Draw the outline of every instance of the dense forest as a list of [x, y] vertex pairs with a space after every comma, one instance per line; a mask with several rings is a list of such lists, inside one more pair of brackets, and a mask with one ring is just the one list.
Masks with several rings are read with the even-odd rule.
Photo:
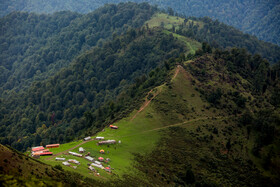
[[104, 40], [124, 32], [130, 27], [136, 28], [142, 26], [144, 22], [152, 16], [156, 9], [147, 4], [143, 4], [127, 3], [129, 4], [109, 5], [105, 6], [91, 13], [84, 15], [68, 12], [61, 12], [50, 15], [39, 15], [32, 13], [25, 13], [15, 12], [5, 17], [0, 19], [1, 30], [0, 37], [0, 48], [1, 52], [0, 57], [0, 95], [5, 94], [4, 90], [18, 90], [29, 86], [34, 80], [43, 80], [54, 74], [62, 68], [68, 66], [71, 61], [80, 54], [85, 51], [96, 45], [101, 46]]
[[[279, 34], [280, 30], [279, 26], [280, 16], [280, 5], [278, 0], [245, 0], [241, 1], [231, 0], [213, 0], [209, 1], [199, 0], [163, 0], [129, 0], [132, 2], [148, 2], [161, 8], [166, 9], [171, 8], [176, 12], [183, 15], [188, 16], [202, 17], [207, 16], [233, 26], [247, 33], [257, 36], [260, 39], [280, 45], [280, 41]], [[51, 0], [47, 1], [27, 0], [5, 0], [1, 2], [0, 16], [4, 16], [13, 11], [23, 11], [43, 13], [52, 13], [57, 11], [66, 10], [82, 13], [87, 13], [92, 11], [107, 3], [113, 3], [128, 2], [128, 0], [105, 0], [101, 1], [95, 0], [69, 0], [65, 1]]]
[[[10, 90], [17, 91], [22, 89], [26, 89], [35, 81], [43, 80], [53, 75], [62, 68], [68, 66], [76, 57], [92, 47], [97, 45], [101, 46], [108, 38], [112, 38], [124, 32], [131, 27], [133, 28], [140, 27], [157, 12], [157, 9], [146, 4], [141, 4], [127, 3], [129, 4], [107, 5], [91, 13], [84, 15], [68, 12], [59, 12], [52, 15], [39, 15], [32, 13], [26, 13], [14, 12], [0, 19], [1, 26], [3, 24], [0, 37], [1, 43], [0, 48], [4, 52], [0, 54], [0, 96], [5, 97], [10, 94]], [[252, 54], [260, 54], [272, 63], [279, 61], [280, 57], [280, 47], [275, 45], [258, 40], [257, 38], [241, 32], [234, 28], [208, 18], [196, 18], [192, 17], [185, 20], [184, 24], [169, 31], [192, 38], [200, 42], [207, 42], [215, 47], [219, 47], [224, 49], [236, 46], [247, 49]], [[169, 13], [174, 16], [174, 11]]]
[[[156, 84], [156, 80], [162, 78], [156, 72], [149, 75], [149, 79], [145, 76], [153, 69], [163, 63], [164, 59], [178, 56], [184, 48], [173, 36], [164, 34], [160, 31], [154, 30], [145, 27], [137, 30], [131, 29], [123, 37], [115, 37], [112, 41], [105, 43], [103, 47], [97, 47], [79, 57], [71, 66], [63, 69], [58, 73], [45, 81], [34, 82], [28, 90], [17, 93], [10, 93], [7, 99], [3, 99], [1, 103], [1, 143], [11, 145], [19, 150], [23, 150], [33, 145], [50, 142], [67, 142], [79, 136], [85, 128], [93, 127], [93, 132], [102, 127], [106, 118], [113, 119], [117, 116], [112, 115], [119, 111], [124, 110], [124, 106], [129, 97], [134, 97], [139, 86], [145, 83], [143, 89], [148, 88]], [[137, 87], [132, 87], [130, 92], [124, 96], [118, 105], [111, 101], [124, 90], [129, 90], [128, 87], [134, 81]], [[107, 102], [110, 102], [103, 109], [99, 107]], [[92, 133], [88, 129], [86, 133]]]
[[224, 24], [216, 20], [214, 21], [207, 17], [203, 18], [196, 18], [192, 17], [185, 20], [183, 24], [177, 29], [173, 27], [171, 31], [187, 37], [193, 38], [200, 42], [208, 42], [211, 46], [225, 49], [233, 47], [243, 48], [247, 50], [252, 54], [259, 54], [268, 60], [272, 63], [277, 63], [280, 59], [280, 47], [257, 39], [256, 37], [246, 34], [245, 34], [238, 30], [230, 26]]
[[[93, 132], [102, 126], [107, 118], [113, 119], [117, 116], [109, 116], [108, 109], [112, 111], [120, 111], [124, 103], [117, 106], [113, 103], [105, 103], [113, 100], [133, 82], [138, 84], [148, 81], [146, 88], [155, 84], [156, 81], [147, 76], [150, 71], [155, 68], [166, 59], [179, 56], [183, 49], [174, 36], [160, 33], [163, 28], [150, 29], [147, 24], [140, 29], [132, 29], [141, 26], [156, 13], [157, 9], [147, 4], [140, 4], [128, 3], [116, 5], [107, 5], [91, 13], [84, 15], [68, 12], [59, 12], [52, 15], [42, 15], [14, 12], [0, 20], [4, 26], [1, 33], [2, 48], [1, 59], [1, 104], [1, 143], [12, 145], [20, 150], [41, 142], [67, 142], [74, 138], [73, 132], [80, 132], [80, 136], [84, 134], [84, 130], [95, 122]], [[169, 30], [169, 32], [195, 39], [200, 42], [207, 42], [215, 48], [228, 49], [235, 46], [245, 48], [252, 54], [259, 53], [273, 64], [279, 60], [280, 47], [260, 41], [231, 27], [208, 18], [186, 18], [184, 23]], [[126, 32], [124, 36], [118, 38], [118, 34]], [[113, 39], [110, 43], [106, 43], [107, 38]], [[129, 96], [134, 97], [135, 93], [131, 92]], [[104, 111], [98, 108], [104, 105]], [[88, 120], [82, 123], [78, 120]], [[202, 52], [197, 50], [197, 54]], [[62, 133], [66, 129], [66, 133]]]

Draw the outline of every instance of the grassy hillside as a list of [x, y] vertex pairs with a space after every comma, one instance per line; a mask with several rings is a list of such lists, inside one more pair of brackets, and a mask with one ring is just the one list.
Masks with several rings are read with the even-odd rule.
[[[217, 60], [213, 55], [205, 55], [193, 60], [189, 60], [175, 66], [168, 76], [169, 78], [164, 84], [153, 89], [143, 98], [143, 105], [125, 118], [113, 124], [119, 126], [118, 130], [106, 128], [95, 136], [103, 136], [107, 139], [121, 140], [121, 144], [97, 146], [95, 140], [88, 142], [73, 142], [74, 151], [78, 152], [78, 147], [74, 146], [83, 143], [81, 146], [95, 158], [101, 156], [112, 160], [107, 164], [114, 168], [112, 175], [99, 169], [101, 176], [97, 177], [86, 169], [89, 162], [82, 158], [76, 158], [81, 162], [76, 171], [86, 176], [100, 179], [105, 178], [113, 180], [115, 175], [119, 176], [117, 184], [121, 184], [129, 182], [136, 185], [135, 181], [145, 184], [172, 185], [179, 184], [184, 185], [188, 184], [237, 185], [253, 185], [258, 186], [267, 185], [268, 180], [271, 185], [279, 183], [277, 178], [278, 174], [272, 167], [280, 167], [275, 160], [279, 160], [277, 148], [273, 148], [274, 153], [271, 158], [271, 163], [265, 170], [264, 159], [266, 147], [264, 145], [260, 158], [252, 154], [257, 133], [254, 129], [248, 137], [248, 128], [239, 121], [247, 110], [261, 110], [261, 106], [265, 106], [270, 105], [269, 100], [262, 101], [260, 106], [248, 101], [243, 104], [234, 97], [244, 98], [253, 101], [258, 97], [251, 87], [250, 79], [246, 79], [238, 73], [232, 74], [221, 58]], [[54, 156], [42, 158], [44, 162], [54, 165], [58, 163]], [[63, 152], [57, 156], [68, 158], [75, 158], [66, 154], [65, 150], [69, 148], [68, 144], [58, 150]], [[218, 100], [214, 100], [215, 91], [220, 89], [222, 94]], [[276, 135], [274, 140], [269, 147], [278, 145], [279, 139]], [[99, 149], [104, 149], [106, 154], [100, 154]], [[271, 91], [271, 87], [266, 91], [268, 95]], [[241, 94], [240, 96], [232, 94], [236, 92]], [[62, 166], [66, 169], [72, 170], [72, 168]]]
[[83, 176], [76, 173], [71, 172], [67, 172], [62, 169], [58, 167], [53, 167], [51, 166], [29, 157], [9, 147], [4, 146], [0, 144], [0, 184], [4, 186], [66, 186], [73, 185], [77, 186], [88, 185], [92, 185], [101, 186], [101, 183], [88, 179]]
[[202, 18], [198, 18], [192, 17], [184, 19], [178, 16], [174, 16], [162, 13], [157, 13], [152, 16], [150, 20], [146, 21], [145, 24], [151, 27], [160, 27], [173, 33], [179, 34], [180, 38], [184, 36], [192, 39], [194, 45], [197, 46], [195, 41], [199, 41], [200, 43], [205, 42], [216, 48], [221, 48], [226, 49], [235, 47], [244, 48], [253, 54], [259, 54], [270, 61], [270, 63], [277, 63], [280, 59], [280, 47], [276, 45], [265, 42], [259, 40], [255, 37], [244, 33], [230, 26], [224, 24], [216, 20], [212, 20], [206, 17]]

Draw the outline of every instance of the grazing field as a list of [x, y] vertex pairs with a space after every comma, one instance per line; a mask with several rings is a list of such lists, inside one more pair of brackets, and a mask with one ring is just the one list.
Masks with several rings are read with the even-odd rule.
[[[106, 140], [115, 140], [118, 142], [113, 145], [97, 145], [98, 140], [87, 141], [86, 143], [81, 140], [80, 141], [64, 144], [57, 148], [50, 149], [54, 154], [58, 154], [58, 157], [63, 157], [67, 159], [72, 159], [74, 158], [81, 163], [75, 171], [76, 171], [88, 177], [94, 177], [95, 175], [88, 168], [87, 164], [90, 162], [83, 158], [81, 158], [70, 155], [65, 151], [70, 149], [74, 152], [78, 152], [79, 144], [86, 150], [84, 155], [90, 151], [90, 155], [96, 159], [99, 157], [108, 158], [111, 160], [108, 164], [104, 164], [104, 166], [110, 165], [113, 168], [112, 175], [100, 169], [97, 169], [101, 176], [107, 178], [116, 175], [122, 176], [132, 170], [133, 158], [133, 153], [140, 153], [142, 154], [151, 152], [161, 136], [161, 130], [165, 129], [172, 126], [179, 126], [183, 125], [188, 127], [194, 124], [206, 119], [211, 116], [211, 112], [207, 113], [198, 112], [195, 116], [191, 114], [194, 113], [185, 107], [186, 111], [181, 111], [181, 115], [177, 110], [169, 111], [165, 112], [166, 103], [177, 103], [178, 108], [182, 107], [187, 104], [188, 108], [192, 106], [202, 107], [203, 103], [197, 91], [193, 89], [191, 83], [182, 67], [178, 66], [173, 72], [171, 83], [174, 85], [171, 90], [166, 84], [153, 89], [150, 93], [156, 96], [146, 100], [141, 109], [133, 111], [130, 116], [113, 124], [119, 127], [118, 129], [105, 128], [102, 132], [99, 132], [96, 136], [105, 137]], [[55, 156], [41, 157], [41, 161], [54, 165], [61, 164], [61, 161], [55, 161]], [[67, 166], [63, 166], [64, 169], [69, 170], [74, 170], [73, 168]], [[106, 150], [104, 155], [99, 152], [102, 149]]]

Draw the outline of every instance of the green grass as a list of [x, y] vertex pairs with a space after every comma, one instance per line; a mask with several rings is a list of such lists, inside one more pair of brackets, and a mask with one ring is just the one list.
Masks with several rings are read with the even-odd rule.
[[197, 42], [197, 41], [181, 35], [174, 33], [173, 33], [169, 31], [165, 30], [164, 32], [167, 34], [173, 34], [174, 37], [177, 38], [182, 41], [186, 44], [187, 50], [186, 55], [190, 53], [193, 54], [194, 54], [197, 49], [201, 48], [202, 44], [201, 46], [201, 43]]
[[[221, 128], [225, 128], [227, 125], [222, 122], [223, 117], [216, 119], [212, 119], [212, 117], [225, 115], [222, 110], [213, 111], [216, 109], [204, 109], [208, 105], [202, 98], [199, 93], [192, 84], [192, 80], [195, 79], [191, 74], [187, 72], [181, 67], [177, 76], [172, 78], [169, 84], [160, 86], [157, 89], [159, 93], [143, 111], [138, 114], [136, 110], [127, 117], [115, 123], [120, 128], [116, 130], [108, 128], [106, 128], [95, 136], [102, 136], [106, 139], [113, 139], [117, 141], [121, 140], [121, 142], [114, 145], [104, 145], [98, 146], [95, 140], [83, 144], [82, 147], [96, 159], [101, 156], [104, 158], [111, 158], [110, 162], [104, 166], [110, 165], [114, 169], [112, 175], [98, 168], [98, 172], [102, 175], [100, 178], [94, 176], [94, 174], [88, 170], [87, 164], [91, 163], [83, 158], [76, 157], [69, 155], [60, 155], [68, 159], [73, 158], [81, 162], [81, 163], [75, 171], [72, 167], [63, 166], [63, 169], [80, 173], [88, 177], [99, 179], [109, 179], [115, 175], [122, 177], [124, 174], [132, 172], [133, 162], [133, 153], [145, 154], [151, 152], [162, 135], [161, 131], [172, 125], [182, 126], [190, 132], [196, 134], [196, 131], [199, 126], [203, 127], [207, 124], [214, 127]], [[58, 148], [50, 149], [55, 153], [63, 151], [75, 146], [82, 142], [82, 140], [64, 144]], [[226, 135], [219, 134], [211, 144], [213, 146], [226, 144]], [[52, 165], [61, 164], [61, 161], [55, 161], [55, 158], [50, 160], [46, 160], [47, 157], [43, 157], [41, 160]], [[208, 128], [204, 127], [200, 135], [202, 138], [208, 136], [213, 133], [204, 129]], [[105, 154], [98, 153], [101, 149], [105, 149]], [[77, 147], [71, 151], [78, 152], [78, 147]], [[131, 120], [136, 113], [138, 115], [132, 120]], [[189, 61], [185, 63], [192, 63]]]
[[[186, 120], [180, 115], [176, 115], [176, 112], [171, 115], [175, 115], [169, 118], [165, 118], [163, 113], [156, 108], [157, 99], [168, 100], [169, 103], [175, 102], [180, 103], [180, 98], [171, 97], [174, 91], [179, 95], [185, 95], [184, 98], [191, 100], [189, 103], [196, 104], [201, 101], [198, 94], [194, 89], [190, 89], [191, 85], [189, 81], [185, 81], [186, 78], [181, 71], [173, 81], [174, 85], [173, 91], [169, 91], [169, 88], [165, 85], [158, 87], [157, 89], [160, 93], [143, 111], [138, 114], [136, 109], [130, 116], [115, 123], [120, 128], [116, 130], [107, 128], [103, 131], [98, 133], [96, 136], [102, 136], [106, 139], [113, 139], [117, 141], [121, 140], [121, 144], [118, 143], [114, 145], [104, 145], [98, 146], [96, 141], [91, 141], [84, 144], [82, 146], [86, 151], [91, 153], [94, 158], [98, 158], [100, 156], [111, 159], [110, 166], [114, 168], [113, 173], [121, 176], [131, 170], [133, 159], [133, 153], [142, 153], [140, 154], [148, 153], [153, 149], [161, 134], [160, 132], [163, 127]], [[69, 155], [60, 155], [67, 159], [74, 158], [82, 163], [80, 164], [76, 170], [67, 166], [63, 166], [64, 169], [77, 172], [89, 177], [95, 177], [87, 168], [88, 161], [83, 158], [80, 158]], [[80, 141], [63, 144], [58, 148], [50, 149], [55, 154], [67, 150], [77, 145], [83, 141], [81, 139]], [[55, 161], [55, 157], [50, 160], [45, 159], [49, 157], [41, 157], [41, 160], [52, 165], [61, 164], [61, 161]], [[112, 175], [98, 169], [102, 177], [109, 178], [114, 175]], [[184, 90], [180, 90], [181, 81], [188, 85]], [[101, 149], [105, 149], [105, 154], [98, 153]], [[78, 152], [78, 147], [77, 147], [71, 151]], [[195, 97], [191, 97], [193, 91], [196, 95]], [[132, 120], [130, 119], [137, 113], [137, 116]], [[174, 118], [178, 118], [180, 120], [174, 120]]]
[[155, 14], [150, 20], [146, 22], [150, 28], [159, 27], [160, 27], [162, 23], [164, 24], [164, 28], [168, 29], [172, 29], [173, 24], [177, 30], [180, 24], [184, 23], [184, 19], [179, 17], [173, 16], [168, 15], [163, 13], [157, 13], [159, 14]]
[[[178, 29], [180, 25], [182, 25], [183, 24], [185, 19], [180, 17], [175, 16], [171, 16], [167, 14], [163, 13], [157, 13], [149, 20], [144, 24], [148, 24], [149, 28], [160, 27], [164, 26], [164, 28], [169, 30], [172, 29], [172, 28], [174, 24], [175, 29]], [[204, 25], [204, 23], [200, 21], [188, 20], [187, 25], [193, 23], [193, 25], [198, 25], [198, 28], [201, 29]]]

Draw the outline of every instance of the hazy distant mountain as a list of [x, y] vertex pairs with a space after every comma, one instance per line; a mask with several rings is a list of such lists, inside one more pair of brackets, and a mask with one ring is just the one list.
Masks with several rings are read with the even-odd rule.
[[[208, 16], [219, 20], [225, 23], [233, 26], [243, 31], [256, 36], [260, 39], [280, 45], [280, 0], [206, 0], [208, 1], [200, 0], [129, 0], [132, 2], [148, 2], [152, 4], [157, 5], [161, 8], [167, 9], [170, 6], [174, 11], [187, 16], [192, 16], [201, 17]], [[107, 3], [111, 3], [128, 2], [128, 0], [102, 0], [103, 1], [95, 0], [63, 0], [65, 1], [53, 0], [44, 1], [36, 0], [2, 0], [0, 8], [0, 16], [3, 16], [15, 10], [42, 13], [52, 13], [56, 11], [67, 10], [83, 13], [88, 13]]]

